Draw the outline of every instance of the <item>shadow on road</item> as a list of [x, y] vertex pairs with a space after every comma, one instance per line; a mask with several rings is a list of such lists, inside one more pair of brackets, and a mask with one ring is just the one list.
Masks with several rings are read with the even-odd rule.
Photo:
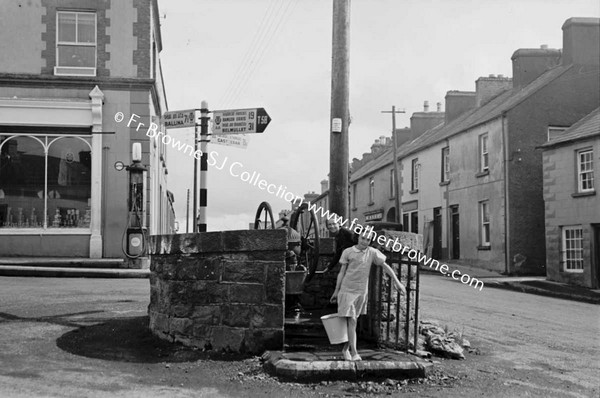
[[114, 319], [98, 324], [90, 326], [84, 326], [66, 333], [56, 340], [57, 347], [72, 354], [92, 358], [115, 361], [143, 363], [178, 362], [191, 362], [206, 359], [229, 361], [238, 360], [249, 357], [234, 354], [195, 350], [176, 343], [172, 343], [159, 339], [150, 333], [147, 316]]

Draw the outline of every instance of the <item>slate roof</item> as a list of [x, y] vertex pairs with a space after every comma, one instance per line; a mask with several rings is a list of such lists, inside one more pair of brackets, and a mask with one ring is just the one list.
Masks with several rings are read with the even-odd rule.
[[[494, 119], [513, 108], [556, 79], [573, 67], [571, 64], [566, 66], [558, 66], [546, 72], [525, 87], [512, 88], [501, 93], [483, 106], [467, 111], [446, 125], [441, 124], [427, 131], [412, 141], [401, 146], [397, 154], [399, 159], [404, 158], [412, 154], [436, 144], [450, 137]], [[386, 153], [366, 164], [351, 176], [351, 183], [371, 173], [392, 163], [393, 157], [391, 147]]]
[[600, 136], [600, 107], [599, 107], [583, 118], [566, 130], [557, 138], [540, 146], [545, 149], [551, 147], [563, 145], [577, 141], [582, 140], [596, 136]]

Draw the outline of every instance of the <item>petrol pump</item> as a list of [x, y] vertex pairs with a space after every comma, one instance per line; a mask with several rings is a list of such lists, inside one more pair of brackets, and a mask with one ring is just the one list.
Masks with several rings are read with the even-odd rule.
[[147, 232], [145, 228], [144, 221], [146, 217], [145, 211], [144, 184], [144, 172], [148, 170], [141, 164], [141, 143], [134, 143], [132, 149], [132, 164], [126, 167], [128, 174], [129, 197], [128, 198], [128, 220], [126, 230], [125, 239], [123, 243], [123, 251], [128, 258], [136, 259], [144, 255], [147, 249]]

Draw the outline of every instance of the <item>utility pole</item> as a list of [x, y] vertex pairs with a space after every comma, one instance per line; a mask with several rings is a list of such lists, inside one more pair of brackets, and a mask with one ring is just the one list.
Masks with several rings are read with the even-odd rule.
[[200, 131], [201, 129], [200, 149], [202, 153], [200, 164], [200, 204], [198, 226], [197, 232], [206, 232], [207, 230], [206, 212], [207, 204], [207, 180], [208, 162], [207, 164], [208, 156], [207, 145], [210, 140], [208, 133], [208, 122], [210, 118], [209, 116], [208, 103], [205, 101], [201, 101], [201, 118]]
[[405, 111], [403, 110], [396, 111], [395, 106], [392, 106], [392, 111], [381, 111], [381, 113], [392, 113], [392, 134], [393, 156], [394, 157], [393, 162], [394, 181], [395, 199], [395, 205], [396, 209], [395, 216], [395, 222], [400, 224], [401, 216], [401, 205], [399, 177], [399, 173], [397, 153], [396, 121], [396, 113], [405, 113]]
[[333, 0], [332, 68], [331, 116], [330, 135], [330, 191], [329, 195], [330, 211], [334, 212], [343, 217], [348, 217], [348, 173], [349, 151], [348, 126], [350, 121], [349, 112], [349, 37], [350, 15], [350, 0]]

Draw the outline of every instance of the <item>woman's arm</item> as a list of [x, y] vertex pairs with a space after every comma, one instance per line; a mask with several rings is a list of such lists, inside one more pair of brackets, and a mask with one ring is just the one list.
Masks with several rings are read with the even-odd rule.
[[395, 274], [393, 270], [388, 264], [384, 262], [384, 263], [380, 264], [386, 274], [387, 273], [394, 282], [396, 288], [404, 294], [406, 295], [406, 290]]
[[345, 275], [347, 268], [347, 264], [342, 264], [339, 272], [337, 277], [336, 286], [331, 298], [330, 297], [330, 302], [334, 303], [335, 302], [337, 301], [337, 296], [339, 292], [342, 282], [343, 278]]

